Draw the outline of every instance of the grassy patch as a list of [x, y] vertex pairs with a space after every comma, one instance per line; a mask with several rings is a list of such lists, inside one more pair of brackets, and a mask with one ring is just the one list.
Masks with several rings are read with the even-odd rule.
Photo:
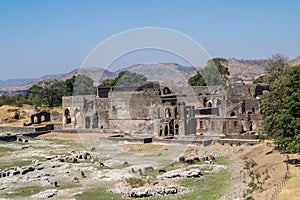
[[78, 200], [96, 199], [99, 200], [118, 199], [124, 199], [121, 194], [117, 194], [106, 191], [104, 188], [94, 188], [94, 189], [84, 192], [81, 194], [79, 194], [75, 195], [75, 199]]
[[62, 139], [52, 138], [48, 138], [44, 140], [46, 140], [52, 142], [56, 144], [65, 145], [72, 145], [74, 142], [70, 140]]
[[28, 197], [34, 194], [40, 193], [39, 192], [43, 189], [39, 186], [27, 186], [29, 187], [25, 187], [17, 188], [5, 193], [6, 194], [0, 194], [1, 197], [6, 198], [13, 198], [11, 199], [18, 197]]
[[18, 141], [14, 141], [11, 143], [22, 146], [28, 145], [28, 142], [25, 143], [25, 142]]
[[230, 178], [231, 174], [229, 170], [225, 170], [213, 175], [206, 175], [205, 177], [197, 179], [193, 179], [187, 178], [180, 181], [180, 184], [185, 187], [189, 188], [193, 190], [191, 193], [179, 196], [178, 200], [179, 199], [183, 199], [186, 200], [190, 199], [195, 200], [193, 199], [209, 200], [218, 199], [227, 191], [230, 186], [228, 182], [229, 178]]
[[0, 170], [1, 170], [8, 168], [17, 166], [20, 167], [29, 165], [33, 162], [30, 160], [26, 160], [24, 161], [18, 161], [6, 163], [1, 163], [0, 166]]
[[2, 156], [6, 154], [7, 153], [18, 150], [13, 148], [7, 147], [0, 147], [0, 156]]

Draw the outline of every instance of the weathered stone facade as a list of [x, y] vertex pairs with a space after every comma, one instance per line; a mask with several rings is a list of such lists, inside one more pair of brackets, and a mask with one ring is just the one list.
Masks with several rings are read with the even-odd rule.
[[178, 94], [174, 94], [168, 87], [163, 87], [158, 83], [154, 82], [150, 82], [142, 86], [133, 87], [98, 88], [96, 96], [77, 96], [63, 97], [63, 129], [94, 129], [101, 130], [105, 132], [122, 132], [126, 134], [152, 134], [158, 137], [182, 136], [191, 135], [214, 134], [238, 134], [248, 132], [256, 132], [262, 129], [262, 120], [260, 114], [260, 101], [259, 97], [269, 87], [257, 85], [249, 87], [241, 82], [230, 83], [226, 86], [191, 87], [185, 88]]

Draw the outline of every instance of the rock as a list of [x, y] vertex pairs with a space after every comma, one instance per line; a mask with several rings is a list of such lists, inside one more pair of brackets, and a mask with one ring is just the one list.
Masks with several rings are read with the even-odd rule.
[[165, 195], [176, 194], [177, 192], [177, 188], [173, 187], [167, 187], [169, 188], [165, 188]]
[[179, 177], [193, 178], [197, 178], [202, 176], [202, 174], [200, 170], [201, 169], [195, 168], [193, 168], [189, 169], [185, 168], [183, 169], [178, 169], [167, 172], [163, 174], [162, 175], [163, 178], [169, 178], [167, 179]]
[[51, 198], [57, 195], [58, 191], [59, 190], [53, 189], [48, 189], [50, 190], [46, 190], [39, 193], [31, 196], [33, 199], [44, 199]]
[[130, 197], [137, 198], [149, 197], [153, 195], [153, 191], [151, 191], [151, 188], [141, 187], [139, 188], [134, 188], [130, 191], [129, 192], [128, 196]]

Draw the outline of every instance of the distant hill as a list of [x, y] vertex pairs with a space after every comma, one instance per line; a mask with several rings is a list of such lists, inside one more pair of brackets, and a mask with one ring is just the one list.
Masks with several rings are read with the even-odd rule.
[[[88, 76], [94, 80], [94, 84], [97, 85], [105, 79], [114, 78], [120, 71], [127, 70], [141, 74], [143, 74], [147, 77], [149, 81], [160, 81], [162, 85], [167, 85], [174, 88], [184, 86], [186, 86], [188, 78], [195, 74], [197, 68], [189, 66], [185, 66], [174, 63], [160, 63], [156, 64], [138, 64], [127, 67], [120, 70], [116, 72], [111, 72], [107, 70], [100, 68], [96, 67], [80, 68], [75, 69], [67, 73], [54, 75], [47, 75], [40, 78], [16, 79], [12, 79], [4, 81], [0, 80], [0, 91], [25, 91], [29, 89], [32, 85], [40, 81], [45, 80], [51, 80], [55, 79], [60, 80], [65, 80], [70, 78], [75, 75], [82, 74]], [[230, 73], [230, 77], [234, 77], [241, 78], [245, 80], [255, 79], [262, 74], [267, 63], [267, 60], [263, 59], [245, 59], [227, 58], [228, 62], [226, 65], [229, 69]], [[300, 56], [299, 56], [289, 62], [289, 66], [300, 64]]]
[[145, 75], [148, 79], [148, 81], [159, 81], [163, 85], [167, 85], [174, 88], [183, 86], [186, 86], [188, 78], [193, 75], [196, 71], [196, 67], [184, 66], [174, 63], [159, 63], [157, 64], [136, 64], [118, 71], [128, 70], [134, 72]]
[[228, 61], [227, 66], [230, 72], [230, 77], [240, 78], [245, 79], [253, 79], [257, 77], [262, 74], [263, 74], [265, 66], [266, 66], [267, 62], [268, 61], [264, 59], [256, 60], [247, 60], [241, 59], [241, 60], [233, 58], [227, 59]]
[[19, 79], [11, 80], [8, 85], [8, 83], [2, 87], [0, 87], [0, 93], [5, 94], [6, 91], [21, 91], [27, 90], [34, 84], [38, 83], [39, 81], [50, 80], [55, 80], [53, 79], [64, 81], [70, 78], [74, 75], [78, 75], [80, 74], [85, 75], [93, 79], [95, 85], [97, 85], [103, 80], [109, 78], [113, 78], [117, 75], [114, 73], [101, 68], [92, 67], [90, 68], [78, 68], [71, 71], [67, 73], [55, 75], [47, 75], [42, 77], [38, 79], [25, 79], [29, 81], [23, 81], [23, 84], [20, 83], [23, 79]]
[[16, 86], [20, 86], [33, 82], [37, 81], [37, 79], [35, 78], [29, 78], [25, 79], [14, 79], [4, 80], [0, 80], [0, 89], [1, 87]]
[[294, 59], [290, 60], [289, 62], [289, 66], [293, 66], [298, 65], [300, 64], [300, 55]]

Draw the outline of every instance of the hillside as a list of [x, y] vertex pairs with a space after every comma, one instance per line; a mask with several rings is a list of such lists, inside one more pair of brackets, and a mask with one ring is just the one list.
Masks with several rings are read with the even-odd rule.
[[15, 79], [15, 82], [11, 82], [11, 84], [7, 84], [7, 85], [1, 88], [1, 85], [0, 87], [0, 91], [2, 91], [2, 93], [6, 91], [13, 91], [28, 90], [32, 85], [44, 80], [51, 80], [55, 79], [59, 80], [64, 81], [70, 78], [75, 75], [79, 75], [80, 74], [85, 75], [93, 79], [95, 84], [96, 85], [97, 85], [102, 81], [105, 79], [109, 78], [113, 78], [115, 77], [115, 73], [106, 70], [101, 68], [92, 67], [90, 68], [78, 68], [71, 71], [67, 73], [55, 75], [47, 75], [42, 77], [38, 79], [27, 79], [30, 80], [35, 80], [28, 82], [30, 81], [25, 82], [25, 84], [16, 85], [17, 80], [23, 80], [21, 79]]
[[183, 66], [175, 63], [160, 63], [156, 64], [141, 64], [133, 65], [129, 67], [122, 69], [122, 71], [124, 70], [128, 70], [134, 72], [145, 75], [148, 79], [148, 81], [160, 81], [161, 84], [175, 87], [175, 85], [179, 87], [184, 86], [188, 83], [187, 82], [188, 78], [196, 72], [196, 68], [187, 66]]
[[230, 73], [230, 77], [235, 77], [245, 79], [252, 79], [262, 74], [264, 71], [265, 66], [267, 62], [267, 60], [262, 60], [264, 59], [258, 60], [247, 60], [241, 59], [241, 60], [233, 58], [227, 59], [229, 61], [228, 62], [226, 66], [229, 68]]
[[37, 79], [33, 78], [28, 78], [24, 79], [14, 79], [4, 80], [0, 80], [0, 88], [4, 87], [13, 86], [20, 86], [33, 82], [37, 81]]
[[289, 61], [289, 66], [293, 66], [298, 65], [300, 64], [300, 54], [299, 56]]

